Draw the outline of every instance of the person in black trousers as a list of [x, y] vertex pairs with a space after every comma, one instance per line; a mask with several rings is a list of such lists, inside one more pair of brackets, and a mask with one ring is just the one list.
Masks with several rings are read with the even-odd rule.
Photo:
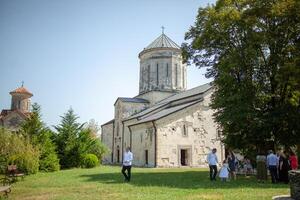
[[211, 153], [209, 153], [207, 157], [207, 161], [209, 166], [210, 172], [210, 180], [213, 181], [213, 180], [216, 181], [217, 169], [218, 159], [216, 155], [217, 150], [215, 149], [217, 148], [213, 148]]
[[[130, 182], [131, 176], [131, 168], [132, 164], [133, 156], [132, 152], [130, 152], [130, 148], [128, 147], [127, 146], [126, 151], [124, 154], [123, 161], [122, 171], [121, 171], [125, 178], [125, 182]], [[127, 170], [127, 175], [126, 173]]]

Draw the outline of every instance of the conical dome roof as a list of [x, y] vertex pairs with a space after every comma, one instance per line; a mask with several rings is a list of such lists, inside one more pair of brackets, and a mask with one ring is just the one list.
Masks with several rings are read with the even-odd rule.
[[156, 48], [175, 48], [180, 49], [180, 47], [166, 35], [163, 33], [151, 43], [143, 50], [146, 50]]
[[20, 87], [10, 92], [11, 96], [13, 94], [19, 93], [17, 94], [26, 94], [30, 96], [33, 96], [33, 94], [26, 89], [26, 88], [22, 86], [23, 87]]
[[151, 43], [145, 48], [144, 48], [142, 52], [140, 52], [139, 57], [143, 54], [150, 51], [155, 49], [168, 48], [178, 51], [180, 51], [180, 46], [178, 45], [173, 41], [166, 35], [163, 33]]

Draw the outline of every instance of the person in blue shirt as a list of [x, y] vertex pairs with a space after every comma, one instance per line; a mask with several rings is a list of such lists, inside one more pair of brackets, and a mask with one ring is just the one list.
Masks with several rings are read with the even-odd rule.
[[213, 180], [216, 181], [216, 176], [218, 171], [217, 169], [218, 159], [216, 154], [217, 150], [216, 148], [213, 148], [211, 154], [210, 152], [207, 156], [207, 161], [209, 166], [210, 172], [210, 180], [213, 181]]
[[270, 150], [268, 151], [267, 162], [267, 166], [270, 172], [271, 177], [272, 181], [272, 183], [276, 183], [278, 180], [277, 168], [278, 166], [278, 159], [276, 155], [274, 154], [272, 150]]

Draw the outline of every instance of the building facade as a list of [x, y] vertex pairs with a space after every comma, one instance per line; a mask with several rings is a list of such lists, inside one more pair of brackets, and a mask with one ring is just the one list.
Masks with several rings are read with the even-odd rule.
[[163, 33], [149, 45], [139, 54], [140, 64], [140, 70], [139, 93], [136, 97], [131, 98], [125, 97], [119, 97], [114, 104], [114, 119], [102, 125], [102, 142], [110, 149], [110, 153], [103, 158], [103, 164], [115, 164], [122, 163], [123, 154], [126, 147], [130, 147], [134, 155], [134, 159], [133, 164], [137, 166], [152, 167], [179, 167], [183, 166], [198, 167], [202, 167], [206, 166], [206, 157], [212, 148], [217, 148], [220, 161], [224, 159], [224, 148], [219, 137], [218, 125], [214, 122], [213, 115], [214, 111], [210, 108], [211, 96], [213, 92], [213, 84], [209, 83], [187, 90], [186, 87], [186, 66], [182, 61], [181, 51], [179, 46]]

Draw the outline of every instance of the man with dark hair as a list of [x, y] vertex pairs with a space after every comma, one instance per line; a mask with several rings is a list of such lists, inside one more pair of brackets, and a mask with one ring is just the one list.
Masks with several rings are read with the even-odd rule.
[[216, 148], [213, 148], [211, 153], [209, 153], [207, 157], [207, 161], [209, 166], [210, 172], [210, 180], [213, 181], [213, 180], [216, 181], [217, 169], [218, 159], [216, 153], [217, 152]]
[[278, 180], [277, 169], [278, 163], [278, 159], [276, 155], [274, 154], [272, 150], [270, 150], [268, 151], [267, 162], [267, 166], [270, 172], [271, 177], [272, 179], [272, 183], [276, 183]]
[[[124, 175], [125, 179], [126, 182], [130, 182], [131, 176], [131, 168], [132, 164], [133, 156], [132, 152], [130, 152], [130, 148], [128, 146], [126, 149], [126, 153], [125, 151], [123, 159], [122, 174]], [[127, 175], [125, 171], [127, 170]]]

